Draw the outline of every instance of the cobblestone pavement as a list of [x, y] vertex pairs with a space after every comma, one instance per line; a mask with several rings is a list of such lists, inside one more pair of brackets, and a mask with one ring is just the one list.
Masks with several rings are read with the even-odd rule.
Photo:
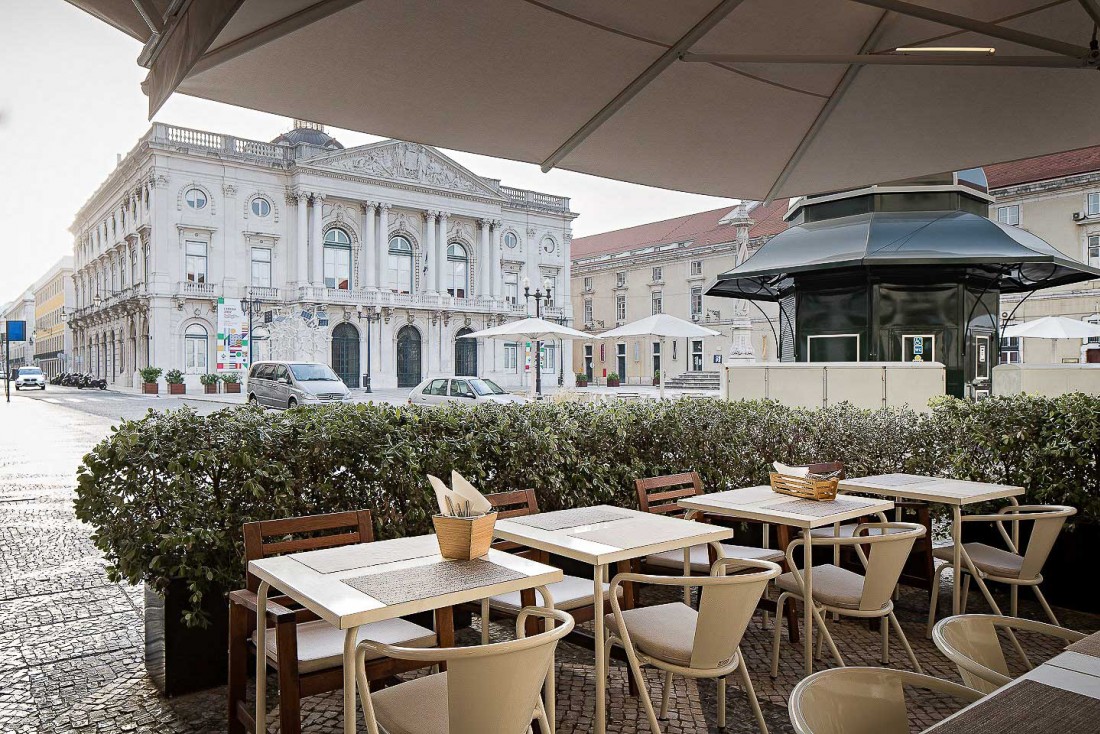
[[[225, 688], [168, 699], [159, 696], [145, 674], [142, 660], [143, 626], [141, 589], [108, 582], [102, 560], [89, 538], [91, 530], [74, 519], [71, 508], [75, 468], [84, 452], [109, 431], [111, 420], [57, 403], [15, 397], [10, 405], [0, 404], [0, 731], [4, 734], [119, 732], [164, 732], [190, 734], [225, 731]], [[783, 640], [779, 678], [770, 679], [771, 633], [758, 616], [747, 632], [742, 649], [771, 732], [791, 732], [785, 701], [802, 674], [801, 650]], [[559, 648], [557, 671], [559, 732], [566, 734], [591, 730], [593, 671], [591, 652], [566, 644]], [[716, 731], [716, 688], [713, 682], [676, 679], [665, 733], [688, 734]], [[901, 621], [926, 673], [958, 681], [957, 674], [922, 632], [927, 596], [908, 589], [898, 604]], [[609, 677], [609, 733], [618, 734], [649, 730], [637, 700], [628, 696], [624, 664], [614, 663]], [[839, 649], [849, 665], [878, 665], [879, 631], [848, 619], [832, 625]], [[341, 732], [341, 693], [335, 692], [304, 701], [304, 726], [306, 732], [331, 733]], [[732, 681], [727, 690], [728, 732], [756, 732], [743, 690]], [[956, 705], [952, 701], [923, 697], [915, 701], [910, 714], [915, 732], [941, 717]], [[1058, 610], [1063, 624], [1086, 632], [1100, 628], [1100, 616]], [[1020, 638], [1036, 662], [1055, 653], [1057, 647], [1035, 638]], [[891, 666], [910, 667], [899, 643], [893, 639]], [[655, 701], [659, 699], [660, 677], [651, 671], [645, 680]], [[1033, 604], [1021, 604], [1024, 616], [1042, 618]], [[493, 625], [493, 637], [503, 639], [510, 633], [503, 625]], [[459, 641], [475, 643], [476, 631], [460, 631]], [[646, 590], [645, 602], [662, 601], [658, 591]], [[276, 713], [269, 714], [270, 731], [279, 731]], [[269, 679], [271, 704], [276, 703], [275, 680]], [[818, 663], [819, 669], [835, 665], [827, 656]]]

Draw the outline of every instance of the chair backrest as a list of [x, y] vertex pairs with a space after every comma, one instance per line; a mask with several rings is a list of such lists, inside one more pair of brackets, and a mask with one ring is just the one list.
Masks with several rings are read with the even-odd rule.
[[[523, 610], [517, 620], [517, 640], [472, 647], [420, 649], [395, 647], [369, 642], [361, 643], [357, 651], [357, 673], [360, 677], [361, 691], [367, 690], [362, 660], [370, 649], [390, 657], [401, 659], [447, 662], [449, 734], [500, 734], [525, 732], [530, 725], [545, 680], [551, 666], [558, 641], [573, 630], [575, 622], [565, 611], [528, 608]], [[530, 637], [523, 637], [523, 631], [528, 617], [532, 614], [554, 620], [555, 626], [547, 631]], [[373, 711], [364, 711], [368, 719], [373, 719]]]
[[980, 699], [983, 694], [954, 683], [914, 672], [876, 667], [846, 667], [820, 671], [803, 679], [793, 690], [788, 703], [790, 718], [796, 734], [909, 734], [910, 730], [905, 699], [904, 685], [954, 696], [968, 703]]
[[712, 574], [701, 587], [697, 622], [691, 657], [691, 668], [713, 669], [732, 659], [737, 652], [742, 638], [768, 582], [780, 574], [781, 568], [776, 564], [765, 561], [748, 562], [737, 559], [727, 559], [731, 563], [736, 563], [738, 571], [737, 575], [727, 576], [721, 560], [712, 567]]
[[1082, 639], [1085, 635], [1076, 631], [1038, 621], [994, 615], [978, 614], [950, 616], [937, 623], [933, 630], [933, 640], [942, 653], [957, 665], [962, 680], [969, 687], [984, 693], [990, 693], [1012, 680], [999, 635], [998, 629], [1021, 630], [1043, 634], [1071, 642]]
[[635, 481], [636, 490], [640, 511], [649, 513], [676, 516], [685, 515], [685, 510], [677, 504], [679, 499], [698, 495], [703, 493], [701, 477], [696, 471], [639, 479]]
[[[502, 492], [484, 495], [497, 513], [497, 520], [528, 516], [539, 512], [537, 497], [533, 489]], [[509, 552], [523, 551], [525, 547], [511, 541], [497, 540], [492, 543], [492, 549]]]
[[[250, 561], [288, 553], [335, 547], [359, 543], [372, 542], [374, 538], [371, 514], [369, 510], [359, 510], [244, 523], [243, 528], [245, 547], [245, 566]], [[252, 591], [257, 591], [259, 579], [248, 573], [247, 588]]]
[[[1023, 553], [1024, 558], [1019, 578], [1023, 580], [1030, 580], [1039, 575], [1067, 518], [1075, 514], [1077, 509], [1069, 506], [1047, 505], [1025, 505], [1023, 506], [1008, 506], [1001, 509], [1000, 513], [1023, 522], [1028, 520], [1033, 522], [1029, 539]], [[1005, 531], [1003, 526], [999, 526], [1003, 534]]]

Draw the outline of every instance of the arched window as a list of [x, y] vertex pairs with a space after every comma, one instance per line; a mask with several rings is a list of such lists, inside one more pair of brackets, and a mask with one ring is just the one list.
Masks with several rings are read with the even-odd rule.
[[413, 293], [413, 251], [411, 243], [406, 237], [398, 235], [391, 238], [388, 251], [388, 275], [390, 287], [393, 291], [400, 293]]
[[208, 335], [206, 329], [201, 324], [191, 324], [186, 328], [184, 336], [184, 361], [186, 374], [206, 374], [208, 370]]
[[324, 276], [325, 286], [330, 289], [349, 290], [351, 277], [351, 239], [347, 232], [338, 228], [334, 228], [326, 232], [324, 238]]
[[469, 261], [466, 249], [460, 243], [451, 243], [447, 249], [447, 266], [445, 272], [447, 291], [451, 296], [462, 298], [466, 297], [468, 290]]
[[136, 248], [132, 251], [131, 260], [131, 284], [135, 285], [141, 282], [139, 267], [138, 252]]

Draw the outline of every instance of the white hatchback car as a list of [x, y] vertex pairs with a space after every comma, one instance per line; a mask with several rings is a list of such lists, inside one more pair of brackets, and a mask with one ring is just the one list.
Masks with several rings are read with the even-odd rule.
[[438, 405], [448, 403], [457, 403], [471, 405], [490, 403], [500, 404], [529, 402], [526, 398], [509, 393], [489, 379], [470, 377], [433, 377], [423, 381], [410, 392], [409, 403], [419, 405]]

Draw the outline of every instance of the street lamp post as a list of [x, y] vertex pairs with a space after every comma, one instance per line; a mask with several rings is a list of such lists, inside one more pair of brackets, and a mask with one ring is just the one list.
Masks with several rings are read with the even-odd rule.
[[[536, 318], [541, 318], [541, 309], [543, 300], [552, 298], [549, 278], [544, 281], [545, 292], [539, 289], [531, 293], [529, 287], [529, 278], [524, 278], [524, 290], [525, 302], [534, 297], [536, 305]], [[536, 383], [535, 389], [536, 395], [536, 399], [542, 400], [541, 383], [541, 340], [536, 340], [535, 345], [535, 361]]]
[[376, 317], [381, 325], [381, 307], [377, 306], [368, 309], [364, 312], [361, 307], [358, 311], [358, 317], [361, 321], [365, 317], [367, 322], [366, 345], [366, 370], [364, 384], [364, 391], [369, 394], [372, 393], [371, 379], [372, 375], [372, 365], [371, 367], [372, 353], [371, 349], [372, 345], [371, 326]]
[[253, 330], [254, 314], [257, 309], [263, 307], [263, 301], [252, 297], [252, 290], [250, 286], [246, 291], [246, 298], [240, 299], [241, 307], [248, 316], [248, 365], [251, 366], [253, 362]]

